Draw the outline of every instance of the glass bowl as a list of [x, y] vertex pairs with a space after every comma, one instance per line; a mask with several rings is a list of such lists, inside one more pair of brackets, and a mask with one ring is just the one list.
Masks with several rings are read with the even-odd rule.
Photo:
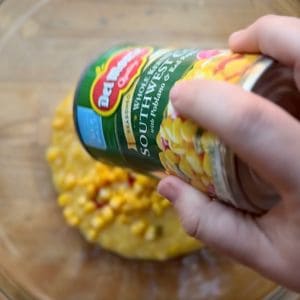
[[151, 45], [214, 48], [227, 47], [227, 37], [229, 33], [248, 24], [261, 15], [267, 13], [295, 14], [300, 8], [299, 1], [226, 1], [226, 5], [222, 1], [170, 0], [126, 0], [97, 1], [61, 0], [11, 0], [0, 2], [0, 97], [1, 101], [0, 124], [0, 197], [1, 201], [0, 218], [0, 290], [11, 299], [120, 299], [124, 300], [149, 299], [261, 299], [276, 289], [276, 285], [250, 270], [207, 248], [186, 256], [163, 262], [128, 260], [87, 243], [78, 232], [66, 226], [56, 202], [56, 194], [52, 184], [50, 171], [44, 158], [50, 135], [50, 122], [55, 108], [68, 92], [73, 90], [83, 68], [94, 56], [114, 45], [126, 42]]

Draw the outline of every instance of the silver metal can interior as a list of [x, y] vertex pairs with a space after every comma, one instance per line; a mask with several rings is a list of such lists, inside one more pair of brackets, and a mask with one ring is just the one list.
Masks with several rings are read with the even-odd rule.
[[[255, 171], [251, 168], [229, 149], [222, 144], [219, 144], [219, 169], [222, 174], [223, 184], [228, 193], [224, 202], [229, 202], [235, 206], [243, 210], [258, 214], [264, 213], [270, 209], [280, 200], [280, 196], [274, 187], [257, 175]], [[275, 103], [284, 109], [296, 119], [300, 120], [300, 93], [295, 84], [293, 74], [293, 70], [287, 67], [283, 66], [274, 61], [269, 68], [268, 67], [255, 84], [252, 91]]]

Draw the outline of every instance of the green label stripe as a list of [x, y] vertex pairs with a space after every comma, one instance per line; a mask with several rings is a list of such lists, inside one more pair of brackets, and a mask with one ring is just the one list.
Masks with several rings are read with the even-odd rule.
[[139, 153], [147, 157], [151, 157], [155, 160], [159, 161], [158, 154], [159, 151], [155, 141], [163, 116], [169, 100], [169, 92], [174, 83], [181, 78], [185, 71], [189, 69], [195, 58], [196, 51], [190, 50], [175, 50], [169, 52], [159, 59], [148, 66], [141, 76], [135, 90], [132, 107], [132, 122], [137, 145], [137, 149]]
[[[133, 93], [129, 90], [132, 94], [131, 105], [131, 126], [134, 138], [136, 142], [135, 149], [129, 148], [124, 131], [122, 119], [122, 101], [126, 95], [124, 95], [118, 108], [112, 115], [107, 116], [101, 116], [94, 112], [101, 122], [101, 126], [105, 140], [106, 149], [100, 149], [95, 147], [95, 143], [88, 144], [81, 138], [84, 145], [93, 157], [106, 161], [133, 167], [147, 171], [163, 169], [158, 156], [159, 149], [156, 143], [156, 137], [169, 100], [169, 93], [171, 88], [177, 80], [181, 79], [184, 73], [191, 68], [196, 59], [197, 49], [182, 49], [163, 51], [154, 49], [148, 58], [148, 62], [136, 80]], [[93, 110], [89, 98], [91, 87], [97, 75], [96, 69], [102, 67], [123, 49], [128, 49], [128, 47], [116, 47], [102, 55], [97, 59], [86, 69], [76, 90], [74, 112], [76, 116], [78, 107], [84, 107]], [[77, 127], [80, 127], [80, 121], [77, 117]]]

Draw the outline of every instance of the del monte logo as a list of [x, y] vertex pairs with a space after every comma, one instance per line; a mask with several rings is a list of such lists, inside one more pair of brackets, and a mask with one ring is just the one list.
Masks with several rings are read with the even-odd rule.
[[121, 51], [108, 60], [103, 68], [96, 67], [97, 75], [92, 85], [90, 92], [90, 101], [93, 109], [103, 116], [110, 116], [117, 108], [123, 95], [127, 92], [135, 80], [140, 74], [146, 62], [147, 58], [151, 51], [150, 48], [128, 48]]

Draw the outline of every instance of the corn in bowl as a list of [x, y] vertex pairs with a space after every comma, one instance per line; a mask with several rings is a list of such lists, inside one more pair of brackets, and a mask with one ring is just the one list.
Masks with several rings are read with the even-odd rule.
[[201, 247], [200, 242], [188, 236], [181, 227], [177, 216], [167, 200], [160, 196], [156, 191], [157, 180], [134, 172], [130, 170], [114, 167], [95, 161], [89, 157], [77, 139], [73, 125], [72, 112], [72, 97], [70, 94], [57, 108], [52, 123], [52, 140], [47, 150], [46, 157], [51, 168], [53, 181], [58, 194], [57, 200], [67, 224], [79, 230], [89, 242], [99, 244], [104, 248], [130, 258], [150, 259], [161, 260], [191, 252]]

